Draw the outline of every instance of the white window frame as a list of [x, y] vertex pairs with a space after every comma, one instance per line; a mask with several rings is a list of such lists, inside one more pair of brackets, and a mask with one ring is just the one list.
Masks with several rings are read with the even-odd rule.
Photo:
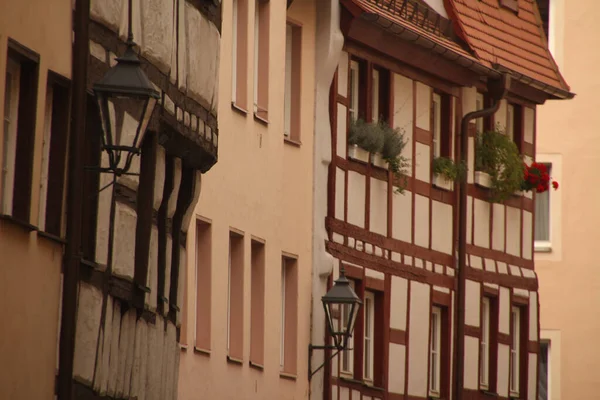
[[21, 67], [19, 63], [8, 57], [6, 68], [6, 80], [4, 104], [3, 131], [3, 149], [1, 161], [0, 190], [0, 214], [12, 215], [12, 211], [14, 190], [15, 166], [18, 117], [18, 110], [20, 94], [19, 90], [20, 86], [20, 79]]
[[53, 103], [53, 90], [52, 86], [47, 86], [44, 128], [42, 150], [42, 155], [40, 179], [40, 194], [38, 218], [38, 226], [41, 231], [45, 231], [47, 197], [48, 191], [49, 167], [50, 148], [51, 138], [52, 115]]
[[232, 85], [231, 100], [235, 105], [237, 98], [237, 72], [238, 68], [237, 61], [238, 43], [237, 39], [238, 31], [238, 0], [232, 0], [232, 80], [231, 78]]
[[432, 125], [433, 153], [434, 158], [437, 158], [441, 156], [441, 134], [442, 136], [441, 127], [441, 110], [442, 100], [441, 95], [437, 93], [433, 93], [432, 98], [432, 105], [431, 109], [432, 113]]
[[512, 341], [510, 351], [510, 358], [509, 391], [511, 395], [517, 396], [519, 395], [520, 375], [520, 335], [521, 331], [520, 320], [520, 308], [512, 305], [511, 312], [511, 329]]
[[372, 119], [373, 122], [378, 122], [380, 115], [379, 108], [380, 86], [380, 71], [374, 68], [372, 70], [372, 97], [371, 101]]
[[431, 318], [429, 354], [430, 359], [429, 362], [429, 396], [434, 397], [440, 397], [440, 388], [441, 384], [440, 380], [441, 370], [441, 341], [442, 319], [442, 312], [441, 308], [433, 306], [431, 313]]
[[230, 347], [231, 325], [230, 323], [231, 313], [231, 290], [232, 268], [232, 251], [231, 236], [229, 242], [228, 268], [227, 294], [227, 352], [229, 355]]
[[349, 102], [349, 113], [350, 119], [355, 121], [358, 119], [359, 99], [360, 70], [360, 66], [358, 62], [353, 60], [350, 64], [350, 82], [349, 93], [350, 97]]
[[[540, 339], [540, 353], [539, 357], [541, 357], [541, 353], [542, 345], [545, 344], [547, 349], [547, 400], [552, 400], [552, 361], [551, 357], [552, 351], [552, 341], [548, 339]], [[538, 368], [539, 366], [539, 358], [538, 360]], [[539, 380], [538, 382], [538, 390], [539, 388]], [[538, 376], [539, 378], [539, 373]]]
[[286, 261], [285, 257], [282, 257], [281, 280], [281, 310], [280, 345], [280, 370], [283, 371], [284, 369], [285, 355], [285, 328], [286, 316], [285, 312], [286, 304], [286, 280], [287, 268]]
[[505, 131], [506, 135], [512, 140], [510, 141], [514, 141], [514, 125], [515, 109], [515, 105], [507, 102], [506, 117], [507, 117]]
[[[535, 218], [533, 223], [534, 235], [534, 250], [537, 251], [546, 252], [551, 251], [552, 247], [552, 198], [553, 190], [551, 187], [549, 190], [541, 195], [548, 196], [548, 208], [547, 212], [548, 224], [548, 240], [539, 240], [535, 239]], [[541, 162], [547, 166], [549, 175], [552, 176], [552, 169], [553, 165], [549, 162]], [[537, 215], [537, 199], [540, 194], [535, 194], [534, 206]]]
[[[354, 348], [354, 332], [348, 339], [348, 341], [346, 349], [342, 351], [340, 367], [342, 374], [347, 375], [352, 375], [354, 371], [353, 367], [354, 361], [353, 354], [354, 356], [353, 346]], [[342, 331], [343, 327], [347, 325], [351, 306], [347, 305], [341, 305], [339, 311], [340, 309], [340, 316], [339, 321], [340, 327], [339, 331]], [[350, 287], [355, 291], [355, 282], [352, 280], [350, 280]]]
[[363, 344], [364, 342], [363, 351], [363, 378], [365, 381], [372, 382], [374, 374], [373, 372], [374, 362], [374, 326], [375, 320], [374, 316], [375, 312], [375, 297], [373, 292], [365, 291], [364, 300], [364, 325]]
[[284, 135], [287, 139], [291, 136], [292, 92], [292, 86], [293, 41], [293, 25], [287, 23], [286, 28], [285, 72], [285, 83], [284, 106]]
[[253, 107], [254, 113], [258, 113], [258, 94], [259, 58], [259, 47], [260, 37], [259, 39], [260, 31], [260, 20], [259, 16], [260, 12], [259, 5], [259, 1], [257, 0], [255, 2], [255, 13], [254, 36], [254, 95]]
[[[485, 98], [483, 94], [484, 93], [477, 92], [476, 97], [476, 104], [475, 109], [476, 111], [483, 110], [485, 106]], [[484, 118], [477, 118], [476, 121], [476, 127], [477, 133], [482, 133], [484, 129]]]
[[487, 297], [483, 297], [482, 302], [482, 311], [481, 332], [482, 334], [480, 344], [480, 388], [485, 389], [489, 389], [489, 366], [490, 344], [490, 325], [491, 318], [490, 299]]

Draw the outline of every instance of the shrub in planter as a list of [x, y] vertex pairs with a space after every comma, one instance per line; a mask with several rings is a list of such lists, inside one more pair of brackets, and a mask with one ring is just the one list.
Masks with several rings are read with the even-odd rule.
[[407, 141], [404, 136], [404, 132], [399, 128], [392, 128], [384, 122], [379, 122], [383, 130], [384, 142], [381, 153], [383, 158], [388, 164], [388, 168], [394, 175], [398, 187], [395, 192], [398, 193], [403, 194], [408, 182], [407, 176], [409, 164], [407, 159], [401, 155], [402, 152], [407, 143]]
[[523, 161], [516, 145], [507, 135], [497, 130], [480, 133], [476, 136], [475, 154], [475, 167], [476, 171], [484, 172], [490, 175], [491, 181], [491, 201], [496, 202], [504, 201], [517, 191], [521, 190], [524, 175], [523, 168]]
[[556, 191], [559, 186], [558, 182], [554, 180], [549, 176], [546, 165], [541, 163], [533, 162], [530, 166], [524, 165], [524, 172], [523, 181], [520, 189], [524, 191], [535, 190], [538, 194], [549, 190], [550, 184]]
[[445, 180], [450, 181], [457, 181], [463, 178], [466, 173], [467, 169], [466, 165], [462, 162], [456, 163], [451, 159], [446, 157], [438, 157], [433, 159], [433, 173], [444, 178]]
[[348, 143], [351, 145], [356, 145], [369, 152], [373, 153], [377, 153], [382, 150], [384, 143], [384, 135], [379, 123], [368, 123], [361, 119], [350, 122], [350, 127], [348, 131]]

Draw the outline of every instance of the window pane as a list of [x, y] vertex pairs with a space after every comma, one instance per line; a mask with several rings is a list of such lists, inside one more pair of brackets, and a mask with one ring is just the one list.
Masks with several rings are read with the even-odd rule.
[[372, 121], [378, 121], [380, 116], [379, 113], [379, 71], [373, 68], [372, 76], [373, 74], [372, 91]]
[[434, 153], [434, 157], [440, 157], [441, 153], [441, 98], [439, 94], [433, 94], [432, 120], [433, 126], [433, 137]]
[[284, 134], [286, 137], [290, 137], [291, 125], [291, 115], [292, 83], [292, 49], [293, 43], [292, 36], [293, 30], [292, 26], [288, 24], [286, 27], [286, 48], [285, 71], [285, 85], [284, 108]]
[[548, 385], [549, 365], [548, 361], [549, 355], [549, 342], [540, 342], [539, 365], [538, 392], [538, 400], [549, 400], [548, 391]]
[[[535, 198], [535, 241], [550, 241], [550, 190], [542, 193], [536, 193]], [[545, 164], [548, 169], [548, 173], [551, 175], [551, 164]]]

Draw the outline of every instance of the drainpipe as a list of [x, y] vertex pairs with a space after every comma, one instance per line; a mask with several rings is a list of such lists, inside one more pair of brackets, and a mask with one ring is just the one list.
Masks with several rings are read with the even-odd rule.
[[[466, 173], [460, 182], [459, 189], [458, 250], [458, 270], [457, 305], [455, 318], [456, 330], [454, 341], [455, 354], [454, 361], [454, 399], [463, 400], [464, 372], [464, 351], [465, 301], [466, 295], [465, 290], [466, 282], [465, 271], [466, 265], [467, 199], [467, 190], [468, 186]], [[488, 80], [488, 93], [494, 103], [491, 107], [468, 113], [462, 118], [460, 136], [460, 160], [467, 165], [468, 141], [468, 131], [469, 123], [473, 120], [489, 116], [495, 113], [499, 108], [500, 102], [510, 87], [510, 75], [504, 74], [498, 79]]]
[[76, 0], [73, 21], [74, 39], [72, 61], [72, 89], [70, 117], [68, 188], [66, 245], [65, 252], [63, 276], [62, 311], [59, 352], [59, 371], [57, 392], [59, 400], [70, 400], [74, 398], [72, 382], [74, 361], [75, 339], [78, 288], [81, 253], [81, 232], [82, 218], [81, 207], [83, 194], [82, 189], [84, 169], [82, 155], [83, 140], [85, 132], [87, 95], [86, 90], [89, 44], [89, 26], [90, 0]]

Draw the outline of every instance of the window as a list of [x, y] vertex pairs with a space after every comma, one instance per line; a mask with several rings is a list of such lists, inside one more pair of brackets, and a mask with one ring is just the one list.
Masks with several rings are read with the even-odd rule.
[[227, 292], [228, 300], [227, 315], [228, 319], [227, 332], [227, 346], [229, 359], [243, 360], [243, 341], [244, 337], [243, 326], [243, 312], [244, 306], [243, 302], [244, 274], [244, 248], [244, 240], [243, 235], [235, 232], [230, 232], [230, 241], [228, 271], [228, 283]]
[[[476, 97], [476, 106], [475, 108], [477, 111], [482, 110], [485, 108], [484, 97], [483, 93], [477, 92]], [[479, 118], [477, 119], [476, 120], [476, 129], [477, 133], [480, 133], [484, 132], [484, 118]]]
[[515, 143], [521, 152], [523, 135], [522, 134], [523, 129], [522, 122], [522, 113], [521, 106], [510, 103], [507, 104], [506, 127], [505, 132]]
[[442, 334], [442, 310], [438, 307], [433, 307], [431, 315], [430, 342], [430, 346], [429, 379], [429, 392], [430, 396], [440, 397], [441, 358]]
[[484, 297], [482, 301], [481, 341], [480, 342], [480, 387], [484, 389], [489, 389], [489, 380], [490, 342], [490, 321], [491, 317], [490, 312], [490, 298]]
[[511, 335], [512, 339], [510, 351], [510, 394], [518, 396], [519, 392], [520, 376], [519, 378], [520, 368], [520, 348], [521, 330], [520, 311], [519, 307], [513, 306], [511, 310]]
[[432, 100], [432, 121], [433, 143], [433, 153], [435, 159], [441, 156], [441, 134], [442, 136], [441, 127], [441, 98], [439, 94], [435, 93], [434, 92]]
[[285, 71], [285, 87], [284, 110], [284, 122], [285, 120], [284, 133], [285, 137], [294, 141], [300, 142], [300, 103], [301, 81], [301, 36], [302, 34], [301, 27], [288, 23], [286, 26], [286, 48]]
[[40, 195], [38, 219], [38, 226], [40, 230], [59, 237], [63, 236], [63, 220], [66, 171], [66, 162], [69, 116], [69, 95], [68, 82], [50, 71], [48, 77], [49, 83], [47, 89], [45, 116], [45, 123], [43, 136], [40, 187]]
[[248, 13], [248, 4], [247, 0], [233, 0], [232, 3], [232, 103], [243, 109], [247, 109], [247, 50], [248, 42], [247, 35]]
[[[551, 244], [550, 225], [550, 214], [551, 190], [541, 193], [535, 193], [535, 225], [534, 227], [535, 231], [534, 237], [535, 239], [535, 246], [536, 250], [550, 249]], [[552, 165], [548, 163], [545, 164], [548, 170], [548, 174], [551, 176]]]
[[[348, 342], [347, 349], [342, 351], [341, 373], [353, 374], [353, 361], [354, 335], [349, 337]], [[340, 326], [339, 331], [342, 331], [343, 327], [347, 326], [349, 320], [351, 308], [349, 305], [342, 305], [341, 308]], [[355, 282], [352, 280], [350, 280], [350, 285], [354, 291], [355, 289]]]
[[375, 295], [371, 292], [365, 291], [364, 306], [364, 332], [363, 336], [364, 342], [363, 352], [364, 350], [363, 358], [364, 362], [363, 371], [363, 378], [367, 381], [373, 381], [374, 353], [374, 336], [375, 314]]
[[251, 245], [251, 317], [250, 321], [251, 329], [250, 362], [259, 366], [263, 366], [264, 362], [264, 328], [265, 310], [264, 306], [265, 298], [265, 244], [257, 240], [252, 240]]
[[203, 350], [210, 350], [211, 346], [211, 297], [212, 281], [211, 277], [212, 273], [212, 235], [211, 224], [205, 221], [198, 220], [196, 231], [196, 308], [195, 348]]
[[280, 370], [286, 374], [296, 374], [297, 344], [297, 303], [298, 293], [297, 270], [297, 259], [287, 256], [282, 256], [281, 281], [281, 333], [280, 356]]
[[452, 120], [451, 113], [451, 97], [445, 94], [434, 92], [432, 96], [431, 113], [431, 126], [433, 146], [433, 154], [434, 158], [441, 157], [451, 157], [451, 137], [452, 131], [451, 124]]
[[353, 60], [350, 65], [350, 69], [349, 102], [349, 115], [351, 121], [356, 121], [359, 117], [359, 98], [360, 66], [357, 61]]
[[4, 128], [1, 183], [2, 182], [1, 198], [2, 202], [2, 214], [12, 215], [13, 189], [15, 174], [15, 165], [17, 130], [17, 122], [19, 102], [20, 65], [14, 60], [9, 57], [6, 69], [5, 91], [4, 106]]
[[378, 69], [373, 69], [372, 74], [372, 88], [371, 103], [372, 121], [375, 122], [379, 121], [380, 117], [379, 103], [380, 93], [380, 73]]
[[513, 104], [508, 104], [507, 107], [507, 113], [506, 134], [510, 139], [514, 141], [515, 138], [514, 133], [514, 122], [515, 122], [514, 118], [515, 108]]
[[549, 361], [550, 351], [551, 345], [549, 341], [541, 341], [540, 344], [539, 358], [539, 362], [538, 385], [538, 396], [537, 400], [551, 400], [549, 383], [550, 367]]
[[268, 0], [255, 0], [255, 19], [254, 42], [254, 113], [257, 118], [266, 121], [268, 120], [268, 88], [269, 66], [269, 32], [270, 14], [269, 9], [270, 5]]

